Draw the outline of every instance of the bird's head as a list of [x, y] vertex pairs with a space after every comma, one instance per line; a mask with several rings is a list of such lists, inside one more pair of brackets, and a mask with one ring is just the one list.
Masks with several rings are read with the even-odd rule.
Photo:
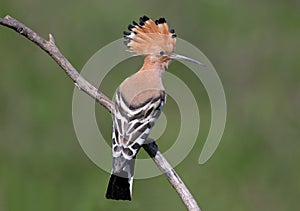
[[124, 34], [125, 41], [124, 42], [127, 47], [137, 55], [144, 55], [150, 57], [150, 60], [154, 62], [159, 62], [167, 64], [173, 59], [178, 59], [187, 60], [198, 64], [202, 64], [202, 63], [187, 57], [173, 53], [176, 45], [176, 36], [174, 28], [170, 30], [164, 17], [154, 21], [147, 17], [148, 16], [144, 16], [139, 18], [139, 23], [133, 21], [132, 24], [129, 24], [128, 27], [129, 32], [125, 31]]

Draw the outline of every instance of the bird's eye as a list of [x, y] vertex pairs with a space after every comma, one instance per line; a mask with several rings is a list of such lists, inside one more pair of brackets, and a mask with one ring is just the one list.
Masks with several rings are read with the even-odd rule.
[[162, 56], [165, 54], [164, 51], [160, 51], [159, 53], [161, 57]]

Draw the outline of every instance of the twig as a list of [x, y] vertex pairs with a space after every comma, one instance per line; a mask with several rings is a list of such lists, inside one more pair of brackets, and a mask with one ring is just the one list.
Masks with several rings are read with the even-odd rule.
[[48, 53], [65, 72], [74, 82], [77, 87], [86, 93], [93, 98], [100, 104], [110, 112], [113, 112], [113, 108], [111, 100], [82, 77], [78, 72], [72, 65], [62, 54], [59, 50], [55, 43], [54, 37], [49, 33], [49, 41], [44, 39], [36, 33], [26, 26], [10, 16], [5, 17], [0, 19], [0, 24], [8, 27], [16, 31], [30, 40], [36, 44], [42, 49]]
[[146, 144], [142, 146], [145, 150], [154, 161], [156, 165], [157, 165], [161, 172], [163, 172], [166, 177], [173, 187], [177, 192], [181, 198], [186, 207], [190, 210], [200, 211], [200, 209], [197, 203], [179, 176], [168, 162], [164, 157], [158, 150], [156, 143], [152, 140], [147, 142], [151, 144]]
[[[4, 18], [0, 18], [0, 24], [8, 27], [14, 30], [36, 44], [43, 50], [48, 53], [65, 72], [73, 81], [78, 88], [83, 91], [94, 99], [111, 113], [113, 113], [114, 109], [113, 104], [111, 100], [82, 77], [78, 72], [71, 64], [63, 55], [59, 50], [55, 43], [54, 37], [49, 33], [49, 41], [45, 40], [39, 35], [23, 24], [15, 19], [9, 16], [5, 16]], [[161, 171], [162, 171], [181, 198], [188, 210], [200, 210], [199, 206], [189, 191], [180, 178], [168, 162], [164, 157], [158, 150], [157, 146], [154, 142], [143, 145], [143, 147], [147, 152]]]

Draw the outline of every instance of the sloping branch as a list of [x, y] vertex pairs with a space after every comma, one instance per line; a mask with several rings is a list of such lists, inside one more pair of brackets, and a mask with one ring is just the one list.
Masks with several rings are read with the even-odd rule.
[[[8, 27], [14, 30], [36, 44], [43, 50], [48, 53], [65, 72], [73, 81], [78, 88], [83, 91], [94, 99], [111, 113], [113, 113], [114, 109], [112, 101], [100, 91], [82, 77], [78, 72], [72, 65], [63, 55], [59, 50], [55, 43], [54, 37], [49, 33], [49, 41], [45, 40], [39, 35], [23, 24], [10, 16], [5, 17], [0, 19], [0, 24], [4, 26]], [[181, 198], [186, 207], [190, 210], [200, 210], [199, 206], [189, 191], [180, 178], [168, 162], [164, 157], [158, 150], [156, 142], [146, 144], [142, 146], [153, 160], [160, 170], [166, 176], [168, 180], [177, 192]]]

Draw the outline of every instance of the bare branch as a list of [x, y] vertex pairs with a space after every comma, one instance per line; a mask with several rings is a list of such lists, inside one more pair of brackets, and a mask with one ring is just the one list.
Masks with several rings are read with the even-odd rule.
[[26, 26], [18, 21], [9, 16], [4, 17], [6, 18], [0, 19], [0, 24], [8, 27], [16, 31], [30, 40], [36, 44], [42, 49], [48, 53], [65, 72], [69, 77], [73, 80], [77, 87], [86, 93], [93, 98], [100, 104], [110, 112], [113, 112], [113, 105], [110, 99], [92, 85], [81, 76], [78, 72], [71, 64], [62, 54], [59, 50], [55, 43], [53, 36], [49, 33], [49, 41], [44, 39], [36, 33]]
[[[112, 101], [106, 96], [91, 84], [83, 78], [67, 59], [63, 55], [59, 50], [55, 43], [54, 37], [49, 33], [49, 41], [45, 40], [39, 35], [23, 24], [15, 19], [9, 16], [5, 16], [4, 18], [0, 18], [0, 24], [4, 26], [8, 27], [14, 30], [36, 44], [43, 50], [48, 53], [65, 72], [73, 81], [78, 88], [83, 91], [94, 99], [101, 105], [105, 108], [110, 112], [113, 113], [114, 109]], [[147, 152], [161, 171], [162, 171], [181, 198], [188, 210], [200, 210], [199, 206], [189, 191], [180, 178], [168, 162], [164, 157], [158, 150], [157, 146], [154, 141], [153, 142], [143, 145], [143, 147]]]
[[197, 203], [179, 176], [168, 162], [164, 157], [158, 150], [158, 148], [154, 140], [151, 140], [147, 142], [151, 144], [146, 144], [142, 146], [145, 150], [153, 160], [160, 170], [162, 172], [163, 172], [166, 177], [173, 187], [177, 192], [181, 198], [186, 207], [190, 210], [200, 211], [200, 209]]

